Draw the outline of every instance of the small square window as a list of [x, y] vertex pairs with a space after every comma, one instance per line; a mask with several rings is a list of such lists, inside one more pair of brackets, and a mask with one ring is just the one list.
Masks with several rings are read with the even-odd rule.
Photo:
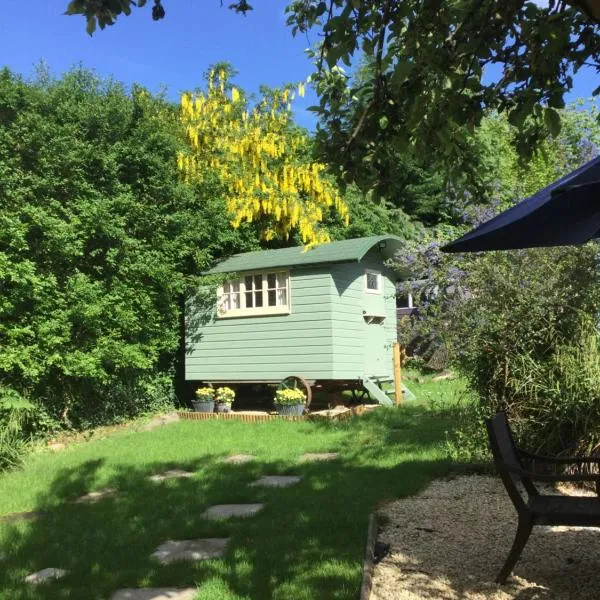
[[382, 280], [381, 273], [376, 271], [368, 270], [365, 273], [365, 290], [369, 293], [381, 293], [382, 284]]

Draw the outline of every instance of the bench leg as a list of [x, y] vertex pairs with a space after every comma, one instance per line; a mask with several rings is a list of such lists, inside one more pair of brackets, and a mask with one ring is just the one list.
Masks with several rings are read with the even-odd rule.
[[533, 519], [529, 518], [519, 518], [518, 526], [515, 538], [512, 547], [504, 565], [501, 570], [496, 579], [496, 582], [503, 585], [518, 560], [531, 532], [533, 525]]

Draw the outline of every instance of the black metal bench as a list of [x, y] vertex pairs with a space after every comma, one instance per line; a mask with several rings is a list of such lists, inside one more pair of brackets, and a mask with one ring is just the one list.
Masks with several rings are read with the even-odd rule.
[[587, 466], [597, 468], [600, 463], [600, 457], [555, 458], [536, 455], [517, 448], [505, 413], [499, 413], [486, 421], [490, 443], [495, 465], [513, 504], [518, 512], [518, 527], [510, 553], [496, 580], [500, 584], [504, 583], [517, 561], [526, 543], [534, 525], [550, 525], [592, 527], [600, 527], [600, 500], [593, 496], [543, 495], [533, 482], [595, 482], [596, 492], [600, 496], [600, 473], [548, 473], [549, 468], [559, 469], [563, 472], [566, 467], [575, 467], [580, 471]]

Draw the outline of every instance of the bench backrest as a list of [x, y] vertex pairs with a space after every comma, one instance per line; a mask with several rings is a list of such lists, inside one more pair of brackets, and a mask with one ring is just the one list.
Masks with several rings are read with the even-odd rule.
[[486, 421], [491, 450], [496, 468], [515, 507], [519, 511], [527, 507], [521, 491], [519, 484], [530, 494], [537, 493], [535, 487], [530, 479], [525, 476], [523, 466], [505, 413], [501, 412]]

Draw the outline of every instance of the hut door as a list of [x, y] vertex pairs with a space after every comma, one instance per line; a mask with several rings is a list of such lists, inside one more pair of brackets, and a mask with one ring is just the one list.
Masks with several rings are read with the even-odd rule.
[[384, 326], [384, 317], [380, 315], [372, 315], [364, 314], [365, 326], [365, 352], [364, 356], [365, 362], [365, 376], [369, 377], [378, 376], [384, 376], [390, 371], [386, 367], [386, 332]]
[[365, 364], [365, 376], [369, 377], [378, 376], [385, 376], [389, 371], [386, 364], [386, 334], [384, 323], [386, 316], [384, 294], [384, 279], [380, 270], [365, 269], [365, 277], [363, 307], [363, 313], [365, 336], [365, 352], [364, 356]]

